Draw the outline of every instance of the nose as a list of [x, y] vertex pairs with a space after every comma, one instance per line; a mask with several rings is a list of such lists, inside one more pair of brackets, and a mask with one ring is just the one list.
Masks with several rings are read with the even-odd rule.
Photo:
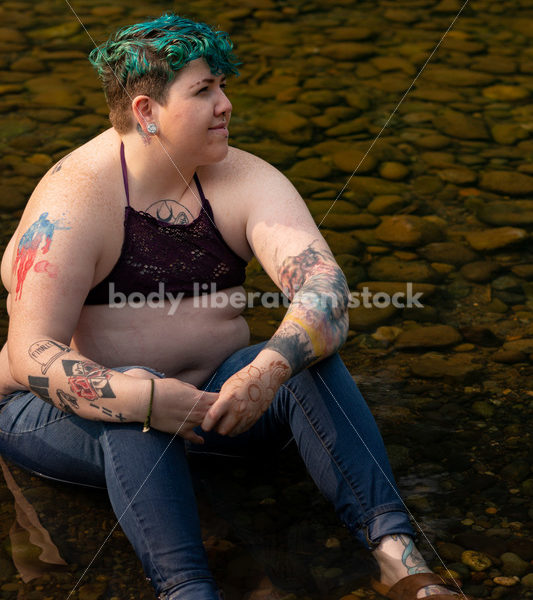
[[226, 95], [222, 89], [220, 89], [220, 96], [216, 106], [216, 112], [218, 116], [224, 114], [229, 115], [232, 110], [232, 105], [229, 99]]

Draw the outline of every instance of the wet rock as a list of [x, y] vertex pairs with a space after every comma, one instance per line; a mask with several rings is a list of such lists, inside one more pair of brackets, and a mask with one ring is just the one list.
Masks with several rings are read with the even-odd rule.
[[382, 178], [393, 180], [402, 180], [406, 178], [409, 173], [409, 169], [404, 165], [400, 163], [394, 162], [385, 162], [381, 164], [379, 172]]
[[373, 305], [369, 306], [361, 305], [357, 307], [349, 309], [349, 328], [358, 331], [366, 331], [374, 329], [387, 321], [397, 313], [398, 309], [391, 305], [381, 308]]
[[528, 237], [528, 233], [524, 229], [509, 227], [502, 227], [485, 230], [470, 232], [465, 235], [468, 242], [474, 249], [479, 251], [500, 249], [524, 240]]
[[323, 229], [322, 233], [325, 239], [332, 251], [334, 255], [341, 254], [350, 254], [355, 255], [359, 252], [361, 245], [358, 239], [346, 233], [340, 233], [330, 230]]
[[504, 350], [500, 350], [491, 355], [491, 360], [498, 363], [507, 364], [512, 364], [527, 361], [527, 355], [522, 352], [518, 351]]
[[483, 369], [482, 365], [477, 364], [473, 362], [473, 357], [463, 354], [446, 357], [440, 354], [434, 353], [428, 353], [413, 361], [411, 365], [412, 373], [417, 376], [431, 379], [450, 378], [462, 381], [466, 381], [473, 380]]
[[399, 335], [395, 342], [395, 347], [399, 349], [436, 348], [448, 346], [459, 343], [462, 337], [456, 329], [448, 325], [436, 325], [434, 326], [418, 327], [404, 331]]
[[433, 196], [439, 193], [443, 188], [443, 184], [440, 178], [435, 176], [427, 175], [423, 175], [416, 178], [412, 181], [412, 185], [413, 191], [416, 195], [422, 197]]
[[331, 211], [330, 213], [317, 216], [317, 221], [327, 227], [336, 231], [348, 231], [359, 228], [365, 228], [375, 226], [379, 221], [376, 216], [365, 213], [357, 214], [343, 214]]
[[441, 115], [434, 118], [433, 123], [436, 128], [446, 134], [460, 139], [473, 140], [486, 140], [490, 138], [486, 125], [484, 121], [460, 112], [448, 109]]
[[257, 118], [251, 121], [252, 125], [256, 125], [258, 128], [275, 133], [284, 141], [291, 143], [298, 143], [311, 140], [311, 133], [308, 120], [297, 114], [289, 110], [279, 110], [272, 112], [268, 112]]
[[376, 54], [376, 46], [354, 42], [339, 42], [332, 44], [327, 44], [321, 48], [321, 53], [325, 56], [340, 61], [353, 61]]
[[437, 288], [435, 285], [424, 283], [419, 283], [388, 281], [362, 281], [357, 285], [357, 289], [360, 290], [368, 289], [373, 293], [385, 293], [392, 297], [396, 294], [401, 294], [406, 297], [415, 296], [422, 301], [434, 294]]
[[368, 193], [372, 195], [393, 195], [402, 193], [406, 187], [402, 184], [383, 180], [378, 178], [363, 176], [356, 176], [352, 178], [352, 185], [354, 189], [361, 188]]
[[517, 141], [525, 139], [529, 137], [529, 133], [521, 126], [513, 123], [499, 123], [491, 126], [491, 133], [496, 143], [503, 145], [514, 145]]
[[514, 171], [493, 171], [483, 173], [480, 183], [481, 188], [494, 192], [512, 196], [519, 196], [533, 194], [533, 177], [525, 174]]
[[444, 562], [457, 562], [461, 561], [461, 556], [464, 551], [463, 547], [457, 544], [450, 542], [438, 542], [437, 547], [439, 554]]
[[446, 147], [450, 145], [451, 141], [449, 137], [443, 135], [437, 134], [429, 134], [431, 135], [421, 136], [415, 139], [414, 142], [416, 145], [422, 148], [434, 150], [439, 150]]
[[50, 40], [56, 38], [60, 38], [62, 39], [71, 37], [80, 31], [81, 27], [80, 23], [76, 20], [71, 20], [54, 26], [42, 29], [35, 30], [28, 32], [28, 36], [37, 40]]
[[373, 279], [380, 281], [393, 281], [433, 283], [440, 281], [440, 275], [425, 262], [419, 261], [410, 261], [406, 262], [393, 257], [382, 257], [373, 261], [368, 270], [369, 276]]
[[529, 280], [533, 279], [533, 264], [523, 264], [521, 265], [516, 265], [511, 268], [511, 271], [516, 275], [521, 278]]
[[396, 195], [379, 195], [374, 197], [372, 201], [368, 204], [367, 209], [370, 213], [377, 215], [384, 215], [393, 213], [400, 209], [406, 204], [406, 200], [402, 196]]
[[79, 589], [78, 596], [79, 600], [100, 600], [104, 598], [104, 594], [106, 590], [107, 585], [103, 582], [97, 582], [93, 583], [89, 583], [82, 585]]
[[521, 578], [521, 583], [525, 588], [529, 589], [533, 589], [533, 573], [530, 573]]
[[451, 242], [435, 242], [418, 249], [418, 253], [430, 262], [438, 262], [456, 265], [461, 265], [474, 261], [477, 255], [467, 246], [459, 243]]
[[460, 328], [460, 332], [466, 341], [485, 347], [493, 347], [498, 346], [503, 342], [494, 333], [491, 329], [483, 326], [473, 325], [469, 326], [464, 326]]
[[483, 571], [492, 566], [492, 561], [489, 556], [481, 552], [471, 551], [473, 550], [468, 550], [462, 553], [461, 561], [474, 571]]
[[508, 57], [497, 55], [490, 55], [476, 57], [472, 65], [472, 69], [495, 74], [508, 74], [515, 73], [517, 69], [517, 65], [516, 61]]
[[533, 225], [533, 200], [509, 200], [505, 202], [491, 202], [480, 206], [476, 212], [479, 219], [486, 223], [501, 226], [505, 225], [516, 226], [522, 226]]
[[14, 71], [31, 72], [35, 73], [37, 72], [41, 72], [45, 70], [45, 64], [41, 61], [33, 57], [29, 56], [25, 56], [16, 60], [10, 65], [10, 69]]
[[494, 416], [495, 409], [493, 405], [486, 401], [481, 400], [477, 400], [472, 403], [471, 408], [474, 414], [478, 415], [484, 419], [489, 419]]
[[457, 166], [459, 167], [451, 167], [439, 170], [437, 175], [444, 181], [459, 185], [474, 184], [477, 180], [477, 176], [476, 172], [465, 167]]
[[483, 96], [492, 100], [500, 100], [505, 102], [509, 101], [520, 100], [529, 97], [530, 93], [528, 89], [520, 86], [510, 85], [495, 85], [483, 89]]
[[497, 273], [501, 268], [501, 264], [491, 261], [474, 261], [474, 262], [466, 264], [460, 269], [461, 275], [467, 279], [467, 280], [479, 283], [483, 283], [491, 280], [495, 273]]
[[501, 555], [499, 559], [503, 562], [501, 569], [502, 573], [507, 576], [516, 576], [520, 577], [526, 574], [530, 567], [529, 563], [523, 560], [517, 555], [510, 552], [506, 552]]
[[526, 354], [533, 354], [533, 339], [521, 339], [519, 340], [514, 340], [505, 342], [503, 346], [504, 350], [519, 352]]
[[437, 225], [423, 218], [412, 215], [394, 215], [396, 216], [384, 217], [382, 222], [377, 228], [375, 233], [377, 238], [398, 247], [407, 247], [418, 246], [441, 240], [443, 237], [443, 232]]
[[376, 167], [378, 162], [376, 158], [370, 154], [351, 148], [346, 148], [341, 151], [335, 152], [332, 156], [332, 161], [335, 167], [346, 173], [353, 173], [355, 169], [359, 173], [366, 173], [372, 171]]
[[424, 73], [424, 78], [429, 81], [448, 86], [464, 87], [490, 85], [495, 79], [492, 75], [459, 68], [456, 69], [429, 64]]
[[310, 158], [299, 162], [294, 165], [286, 173], [289, 178], [294, 176], [301, 177], [306, 177], [314, 179], [320, 179], [327, 178], [331, 173], [331, 169], [323, 160], [316, 158]]

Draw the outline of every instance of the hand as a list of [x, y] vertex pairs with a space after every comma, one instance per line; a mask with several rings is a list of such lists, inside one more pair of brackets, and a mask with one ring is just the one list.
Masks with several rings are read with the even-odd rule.
[[203, 438], [194, 432], [194, 428], [201, 424], [209, 408], [214, 404], [218, 397], [216, 393], [205, 392], [192, 385], [173, 378], [166, 378], [162, 379], [155, 379], [154, 396], [151, 420], [151, 424], [154, 428], [168, 433], [177, 434], [189, 441], [200, 444], [204, 442]]
[[236, 436], [252, 427], [271, 404], [280, 386], [289, 377], [290, 369], [284, 360], [274, 359], [265, 367], [258, 367], [253, 362], [236, 373], [225, 382], [221, 389], [217, 400], [208, 411], [202, 423], [202, 429], [209, 431], [213, 428], [222, 435]]

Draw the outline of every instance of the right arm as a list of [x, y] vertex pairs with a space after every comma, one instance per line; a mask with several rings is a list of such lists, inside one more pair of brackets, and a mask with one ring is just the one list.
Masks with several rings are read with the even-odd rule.
[[[10, 286], [11, 299], [9, 332], [7, 341], [10, 371], [16, 381], [59, 409], [89, 419], [116, 422], [143, 422], [147, 412], [150, 394], [150, 382], [119, 372], [98, 364], [71, 348], [70, 344], [87, 294], [94, 282], [96, 266], [104, 247], [106, 236], [113, 233], [106, 230], [106, 214], [110, 209], [101, 199], [105, 191], [96, 189], [95, 177], [77, 177], [73, 156], [61, 171], [51, 171], [44, 177], [28, 203], [15, 237]], [[172, 378], [156, 380], [152, 421], [154, 428], [174, 433], [182, 425], [180, 435], [193, 441], [201, 441], [192, 428], [199, 424], [217, 395], [204, 393], [191, 386]], [[186, 424], [181, 425], [192, 408]]]

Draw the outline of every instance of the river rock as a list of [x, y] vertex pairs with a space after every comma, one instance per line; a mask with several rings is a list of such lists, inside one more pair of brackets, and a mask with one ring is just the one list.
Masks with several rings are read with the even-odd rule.
[[354, 42], [338, 42], [331, 44], [327, 44], [321, 48], [321, 53], [322, 55], [338, 61], [353, 61], [370, 56], [376, 53], [376, 46], [370, 44], [366, 44]]
[[507, 227], [496, 228], [470, 232], [465, 235], [466, 239], [473, 249], [481, 251], [500, 249], [524, 240], [528, 237], [528, 233], [523, 229]]
[[373, 170], [377, 165], [378, 161], [374, 156], [365, 152], [352, 148], [347, 148], [336, 152], [331, 156], [333, 164], [336, 168], [346, 173], [352, 173], [355, 171], [358, 173], [367, 173]]
[[359, 251], [361, 247], [361, 244], [358, 239], [346, 233], [340, 233], [330, 230], [323, 229], [322, 234], [334, 255], [339, 254], [349, 254], [356, 255]]
[[516, 576], [520, 577], [524, 575], [529, 570], [530, 566], [528, 562], [523, 560], [517, 555], [511, 552], [505, 552], [499, 557], [503, 564], [501, 568], [502, 573], [507, 576]]
[[467, 280], [479, 283], [484, 283], [491, 280], [494, 275], [502, 268], [500, 264], [492, 261], [476, 261], [463, 265], [460, 270], [461, 275]]
[[409, 174], [409, 170], [406, 166], [401, 163], [391, 161], [382, 163], [379, 170], [381, 177], [391, 180], [402, 180], [406, 178]]
[[311, 130], [308, 120], [292, 111], [283, 109], [266, 113], [252, 120], [251, 123], [259, 128], [276, 134], [284, 141], [290, 143], [298, 143], [311, 140]]
[[443, 347], [459, 343], [462, 338], [459, 332], [449, 325], [435, 325], [431, 326], [419, 327], [407, 330], [401, 333], [395, 341], [395, 347], [399, 349], [434, 348]]
[[472, 69], [495, 74], [511, 74], [516, 72], [517, 68], [517, 63], [512, 58], [498, 55], [489, 55], [476, 57], [472, 65]]
[[451, 109], [446, 109], [441, 115], [434, 118], [433, 123], [436, 128], [443, 133], [460, 139], [471, 140], [486, 140], [490, 138], [488, 130], [484, 121], [480, 119]]
[[492, 100], [501, 100], [505, 102], [519, 100], [529, 97], [530, 93], [528, 89], [520, 86], [510, 85], [494, 85], [483, 89], [483, 96]]
[[455, 265], [462, 265], [476, 260], [476, 254], [467, 246], [463, 244], [452, 242], [435, 242], [418, 249], [418, 253], [430, 262], [437, 262]]
[[421, 261], [403, 261], [393, 257], [388, 256], [376, 259], [372, 262], [368, 269], [369, 276], [374, 280], [383, 281], [421, 282], [430, 283], [434, 283], [439, 281], [441, 276], [425, 262]]
[[512, 123], [496, 123], [491, 128], [491, 132], [495, 142], [501, 145], [514, 145], [517, 141], [525, 139], [529, 137], [529, 133], [520, 125]]
[[393, 213], [400, 209], [406, 204], [406, 200], [402, 196], [396, 195], [379, 195], [374, 197], [372, 201], [368, 204], [367, 209], [370, 213], [377, 215], [384, 215]]
[[391, 305], [385, 307], [365, 306], [361, 304], [360, 306], [349, 309], [349, 328], [358, 331], [365, 331], [372, 330], [384, 323], [394, 316], [397, 313], [398, 309]]
[[483, 571], [487, 569], [493, 565], [492, 561], [490, 557], [484, 553], [471, 550], [466, 550], [461, 557], [461, 561], [474, 571]]
[[492, 171], [483, 173], [480, 182], [480, 187], [487, 190], [494, 192], [512, 196], [520, 196], [533, 194], [533, 177], [513, 170], [514, 171]]
[[418, 216], [410, 215], [395, 215], [388, 217], [384, 217], [382, 222], [377, 228], [375, 233], [377, 238], [398, 247], [414, 247], [438, 241], [443, 238], [443, 232], [438, 226], [431, 222]]
[[533, 339], [528, 338], [526, 339], [522, 339], [505, 342], [503, 346], [504, 350], [511, 351], [517, 351], [526, 354], [533, 354]]
[[473, 380], [481, 373], [483, 369], [482, 365], [473, 362], [473, 357], [462, 353], [448, 357], [435, 353], [428, 353], [415, 360], [411, 363], [411, 369], [413, 374], [420, 377], [433, 379], [450, 378], [460, 381], [468, 381]]
[[503, 349], [498, 351], [491, 355], [491, 360], [498, 363], [507, 364], [513, 364], [527, 361], [527, 355], [524, 353], [519, 351], [507, 350]]
[[444, 67], [439, 65], [430, 65], [426, 69], [424, 73], [424, 79], [440, 84], [448, 86], [464, 87], [489, 85], [496, 79], [492, 75], [484, 73], [474, 72], [469, 69], [453, 68]]
[[478, 218], [482, 221], [489, 224], [494, 225], [526, 226], [533, 225], [533, 200], [510, 200], [505, 202], [491, 202], [481, 205], [476, 212]]
[[433, 295], [437, 289], [436, 285], [424, 283], [399, 282], [393, 281], [362, 281], [356, 286], [359, 291], [366, 289], [373, 293], [385, 293], [392, 297], [396, 294], [401, 294], [404, 296], [415, 296], [421, 301]]
[[316, 221], [336, 231], [348, 231], [353, 229], [370, 227], [374, 226], [379, 222], [378, 218], [373, 215], [367, 213], [353, 214], [342, 214], [332, 210], [330, 213], [317, 216]]
[[533, 573], [530, 573], [521, 578], [521, 584], [527, 589], [533, 589]]
[[323, 160], [316, 158], [310, 158], [298, 162], [291, 167], [286, 173], [288, 177], [302, 177], [316, 179], [323, 179], [328, 177], [331, 173], [331, 168]]

